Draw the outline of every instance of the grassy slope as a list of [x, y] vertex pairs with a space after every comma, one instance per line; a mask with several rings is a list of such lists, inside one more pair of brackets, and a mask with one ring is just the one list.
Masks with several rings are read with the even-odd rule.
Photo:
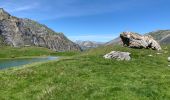
[[46, 48], [38, 47], [29, 47], [19, 48], [5, 47], [1, 47], [0, 50], [0, 58], [17, 58], [28, 57], [43, 56], [50, 56], [48, 55], [57, 56], [71, 56], [77, 54], [76, 52], [55, 52], [50, 50]]
[[[26, 99], [35, 100], [42, 99], [47, 100], [51, 99], [56, 100], [60, 99], [71, 100], [95, 99], [98, 100], [102, 99], [109, 100], [114, 100], [112, 99], [121, 100], [170, 100], [170, 68], [166, 65], [168, 65], [167, 58], [170, 53], [164, 53], [161, 55], [156, 55], [156, 51], [148, 50], [139, 50], [121, 47], [118, 46], [114, 47], [107, 46], [109, 47], [103, 48], [103, 47], [84, 52], [84, 53], [66, 59], [62, 59], [58, 61], [49, 62], [44, 64], [34, 65], [28, 67], [12, 70], [14, 69], [4, 70], [0, 71], [0, 99], [7, 99], [11, 100]], [[113, 50], [128, 51], [132, 53], [132, 60], [128, 62], [129, 61], [124, 61], [106, 60], [101, 57], [105, 54]], [[153, 55], [153, 57], [148, 57], [149, 53]], [[170, 51], [170, 47], [169, 49], [164, 51]]]
[[154, 37], [155, 39], [159, 41], [164, 38], [168, 35], [170, 34], [170, 30], [161, 30], [157, 31], [148, 33], [146, 33]]
[[37, 47], [32, 47], [18, 48], [6, 47], [2, 47], [4, 48], [0, 48], [0, 58], [10, 58], [21, 57], [36, 56], [50, 55], [50, 53], [54, 53], [48, 49]]

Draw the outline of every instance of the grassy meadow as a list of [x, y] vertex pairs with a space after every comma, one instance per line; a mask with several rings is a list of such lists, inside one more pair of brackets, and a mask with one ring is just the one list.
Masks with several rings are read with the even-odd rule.
[[50, 50], [46, 48], [40, 47], [29, 47], [19, 48], [5, 47], [1, 47], [0, 50], [0, 58], [11, 58], [9, 59], [14, 58], [23, 58], [32, 57], [47, 56], [72, 56], [79, 53], [80, 52], [71, 51], [73, 52], [69, 51], [71, 52], [55, 52]]
[[[17, 57], [50, 55], [61, 56], [66, 56], [59, 60], [40, 64], [30, 65], [26, 67], [20, 68], [13, 68], [2, 70], [0, 70], [0, 100], [170, 100], [170, 71], [169, 62], [167, 62], [167, 57], [170, 56], [170, 47], [163, 47], [163, 51], [160, 51], [161, 54], [156, 54], [159, 52], [148, 49], [134, 49], [118, 46], [108, 46], [106, 47], [100, 47], [95, 49], [91, 49], [87, 51], [80, 53], [71, 52], [61, 53], [54, 52], [47, 49], [33, 48], [29, 48], [13, 49], [5, 48], [0, 50], [0, 58]], [[107, 60], [103, 58], [103, 55], [114, 50], [131, 52], [132, 61], [125, 61]]]

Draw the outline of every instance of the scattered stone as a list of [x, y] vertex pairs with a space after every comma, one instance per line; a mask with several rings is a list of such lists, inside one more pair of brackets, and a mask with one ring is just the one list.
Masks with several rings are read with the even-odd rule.
[[164, 50], [167, 50], [168, 48], [169, 47], [165, 47]]
[[152, 57], [154, 55], [149, 55], [147, 56]]
[[168, 61], [170, 62], [170, 57], [168, 57]]
[[111, 59], [122, 60], [120, 61], [124, 60], [128, 61], [131, 60], [130, 54], [132, 53], [127, 52], [113, 51], [105, 55], [104, 56], [105, 59]]
[[158, 51], [162, 49], [161, 47], [156, 40], [154, 40], [152, 36], [148, 35], [145, 35], [143, 36], [136, 33], [128, 32], [122, 32], [124, 33], [120, 34], [120, 37], [122, 41], [124, 46], [127, 46], [133, 48], [140, 48], [138, 49], [145, 48], [150, 48], [154, 50], [158, 50]]
[[169, 51], [164, 51], [165, 54], [169, 53], [167, 52]]
[[156, 53], [157, 55], [161, 55], [163, 53]]

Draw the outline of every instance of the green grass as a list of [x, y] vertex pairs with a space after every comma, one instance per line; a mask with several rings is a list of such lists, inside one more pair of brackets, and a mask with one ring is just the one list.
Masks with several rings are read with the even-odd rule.
[[[28, 67], [20, 68], [14, 68], [0, 71], [0, 100], [62, 100], [124, 100], [170, 100], [170, 67], [168, 67], [167, 57], [170, 56], [170, 48], [163, 50], [161, 55], [156, 55], [157, 51], [149, 50], [141, 49], [143, 50], [133, 49], [117, 46], [113, 47], [109, 46], [107, 47], [101, 47], [96, 49], [92, 49], [78, 54], [74, 53], [72, 56], [62, 59], [58, 61], [54, 61], [46, 63], [34, 65], [29, 65]], [[132, 61], [125, 61], [107, 60], [103, 59], [103, 55], [113, 50], [127, 51], [132, 53], [131, 58], [132, 56]], [[151, 53], [152, 57], [148, 57]]]
[[29, 47], [19, 48], [5, 47], [1, 47], [0, 50], [0, 58], [15, 58], [24, 57], [28, 57], [43, 56], [50, 56], [48, 55], [55, 56], [72, 56], [78, 54], [78, 51], [77, 53], [75, 52], [55, 52], [50, 50], [46, 48], [38, 47]]
[[42, 56], [45, 55], [43, 56], [50, 55], [50, 53], [53, 53], [51, 50], [39, 47], [30, 47], [18, 48], [6, 47], [2, 47], [4, 48], [0, 48], [0, 58], [10, 58], [21, 57], [36, 56]]

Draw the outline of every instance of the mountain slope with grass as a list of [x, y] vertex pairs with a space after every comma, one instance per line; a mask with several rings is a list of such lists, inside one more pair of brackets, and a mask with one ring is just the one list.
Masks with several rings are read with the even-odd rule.
[[118, 37], [114, 39], [104, 44], [104, 45], [108, 46], [109, 45], [115, 45], [123, 43], [121, 42], [121, 38], [119, 37]]
[[[170, 69], [168, 66], [170, 63], [166, 61], [169, 54], [170, 56], [170, 47], [163, 47], [163, 51], [160, 51], [158, 56], [158, 51], [154, 51], [149, 49], [134, 49], [118, 46], [106, 46], [104, 47], [99, 47], [95, 49], [91, 49], [87, 51], [68, 57], [63, 58], [59, 60], [41, 64], [29, 65], [25, 67], [17, 68], [13, 68], [0, 71], [0, 99], [11, 100], [25, 99], [26, 100], [39, 100], [43, 99], [48, 100], [52, 99], [57, 100], [57, 99], [76, 100], [88, 100], [86, 99], [95, 100], [111, 99], [122, 100], [170, 100], [170, 79], [169, 77], [170, 73]], [[113, 50], [118, 51], [125, 51], [131, 53], [132, 61], [125, 61], [107, 60], [103, 58], [103, 55]], [[147, 56], [151, 54], [153, 56]]]
[[170, 30], [157, 30], [159, 31], [155, 31], [147, 33], [148, 34], [152, 36], [158, 41], [162, 44], [170, 44]]
[[55, 32], [46, 26], [38, 23], [38, 22], [28, 19], [17, 18], [17, 17], [12, 16], [1, 8], [0, 9], [0, 45], [2, 46], [6, 45], [14, 47], [32, 46], [43, 47], [50, 49], [54, 51], [80, 51], [80, 47], [79, 46], [68, 39], [67, 38], [63, 33], [59, 33]]

